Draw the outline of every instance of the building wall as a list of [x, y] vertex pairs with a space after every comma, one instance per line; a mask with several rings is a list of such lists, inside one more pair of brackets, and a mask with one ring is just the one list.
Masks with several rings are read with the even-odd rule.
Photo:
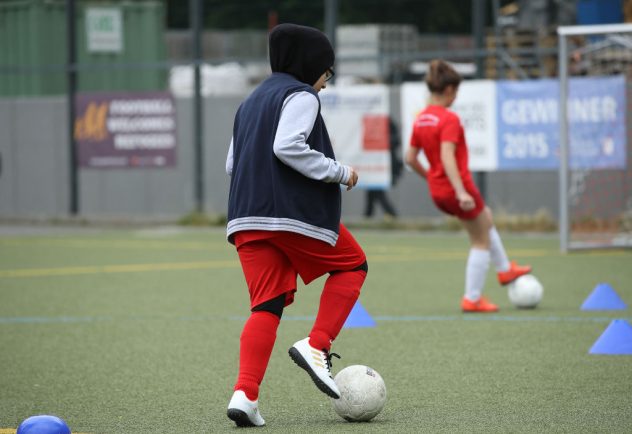
[[[76, 1], [76, 27], [77, 61], [80, 74], [77, 83], [78, 89], [86, 91], [109, 90], [152, 90], [165, 87], [167, 80], [167, 71], [159, 68], [144, 69], [112, 68], [111, 64], [154, 64], [166, 60], [166, 47], [164, 35], [165, 7], [162, 1], [143, 0], [139, 1], [112, 2], [103, 4], [87, 1]], [[67, 90], [66, 64], [67, 57], [66, 36], [66, 2], [62, 0], [17, 0], [0, 2], [0, 70], [8, 66], [6, 71], [0, 71], [0, 96], [34, 96], [63, 94]], [[89, 47], [86, 21], [88, 11], [96, 7], [120, 11], [121, 17], [121, 48], [103, 51]]]

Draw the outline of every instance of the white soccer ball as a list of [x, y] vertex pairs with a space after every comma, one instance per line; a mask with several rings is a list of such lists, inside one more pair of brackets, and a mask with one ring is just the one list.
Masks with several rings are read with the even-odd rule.
[[351, 365], [341, 370], [334, 378], [335, 383], [339, 389], [341, 396], [339, 399], [332, 399], [333, 408], [339, 416], [350, 422], [354, 422], [369, 421], [379, 414], [386, 402], [386, 389], [385, 384], [380, 374], [373, 369], [363, 365]]
[[527, 274], [519, 277], [508, 285], [508, 294], [510, 302], [515, 306], [519, 308], [535, 308], [542, 299], [543, 293], [543, 287], [536, 277], [531, 274]]

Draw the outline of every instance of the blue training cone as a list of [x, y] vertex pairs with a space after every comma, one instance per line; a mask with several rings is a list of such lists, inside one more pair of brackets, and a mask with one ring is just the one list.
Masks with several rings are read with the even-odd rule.
[[375, 327], [376, 323], [362, 306], [358, 300], [356, 302], [345, 322], [343, 328]]
[[626, 320], [620, 319], [614, 319], [593, 345], [588, 353], [592, 354], [625, 355], [632, 355], [632, 327]]
[[599, 283], [593, 290], [581, 306], [581, 310], [620, 310], [627, 309], [627, 305], [610, 285], [606, 283]]
[[16, 434], [71, 434], [71, 432], [65, 421], [57, 416], [47, 415], [39, 415], [35, 416], [32, 416], [24, 420], [17, 429]]

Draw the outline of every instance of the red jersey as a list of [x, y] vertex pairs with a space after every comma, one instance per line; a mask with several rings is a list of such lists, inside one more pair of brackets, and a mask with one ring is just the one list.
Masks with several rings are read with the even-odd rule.
[[410, 142], [411, 146], [422, 150], [430, 165], [427, 175], [430, 191], [433, 196], [453, 195], [454, 191], [444, 169], [441, 159], [441, 142], [451, 142], [456, 145], [455, 154], [456, 163], [464, 186], [473, 185], [472, 177], [468, 168], [468, 152], [463, 128], [458, 115], [444, 107], [435, 105], [428, 105], [425, 110], [418, 115], [413, 125], [413, 130]]

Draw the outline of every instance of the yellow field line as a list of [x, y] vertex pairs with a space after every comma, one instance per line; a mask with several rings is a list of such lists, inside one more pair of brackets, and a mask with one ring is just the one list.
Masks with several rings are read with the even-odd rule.
[[55, 276], [122, 273], [156, 271], [183, 270], [203, 269], [226, 268], [237, 268], [240, 264], [236, 261], [210, 261], [198, 262], [176, 263], [142, 264], [108, 265], [100, 266], [67, 267], [51, 268], [27, 269], [0, 270], [0, 278], [5, 277], [32, 277]]
[[[220, 260], [218, 261], [209, 261], [174, 263], [132, 264], [92, 266], [22, 269], [4, 270], [0, 270], [0, 278], [33, 277], [42, 277], [99, 274], [126, 273], [139, 272], [184, 270], [230, 268], [238, 268], [240, 263], [236, 260]], [[373, 262], [411, 262], [459, 259], [466, 257], [463, 252], [441, 252], [431, 255], [372, 255], [369, 259]]]
[[206, 243], [197, 241], [189, 242], [180, 242], [144, 240], [106, 240], [74, 239], [40, 238], [38, 239], [0, 239], [0, 246], [22, 246], [26, 247], [31, 246], [56, 246], [86, 248], [92, 248], [96, 247], [107, 248], [142, 249], [168, 249], [172, 250], [176, 249], [187, 250], [214, 250], [220, 248], [231, 249], [227, 243]]
[[[0, 434], [15, 434], [17, 429], [18, 428], [0, 428]], [[89, 434], [87, 433], [82, 433], [74, 432], [73, 430], [73, 434]]]
[[[16, 269], [0, 270], [0, 278], [67, 276], [76, 275], [124, 273], [163, 271], [194, 270], [207, 269], [238, 268], [240, 263], [236, 260], [217, 260], [215, 261], [185, 262], [179, 263], [157, 263], [135, 264], [106, 265], [71, 267]], [[376, 263], [415, 262], [465, 259], [468, 250], [462, 251], [428, 251], [421, 255], [417, 254], [401, 254], [393, 255], [387, 254], [383, 251], [379, 254], [369, 254], [369, 261]], [[510, 250], [511, 257], [540, 257], [558, 255], [558, 253], [548, 250]], [[592, 252], [593, 256], [614, 256], [625, 255], [625, 252], [616, 251]]]
[[[138, 264], [68, 267], [46, 268], [18, 269], [0, 270], [0, 278], [38, 277], [65, 276], [95, 274], [130, 273], [135, 272], [166, 271], [204, 269], [237, 268], [240, 266], [238, 260], [223, 260], [221, 261], [213, 261], [170, 263]], [[415, 262], [433, 260], [442, 260], [459, 259], [466, 256], [462, 253], [456, 253], [450, 253], [436, 254], [432, 256], [390, 255], [372, 255], [370, 261], [375, 262]]]

